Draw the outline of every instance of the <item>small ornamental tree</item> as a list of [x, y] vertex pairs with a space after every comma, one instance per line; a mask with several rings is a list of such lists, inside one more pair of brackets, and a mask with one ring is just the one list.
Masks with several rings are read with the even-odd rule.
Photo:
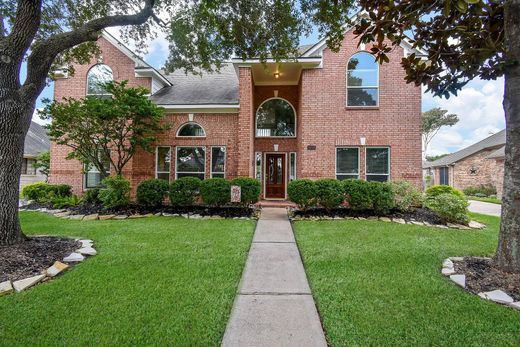
[[40, 173], [46, 177], [46, 182], [47, 180], [49, 175], [50, 165], [50, 152], [48, 151], [44, 151], [46, 152], [43, 152], [38, 155], [34, 164], [34, 168], [40, 172]]
[[106, 91], [113, 96], [109, 98], [101, 98], [93, 96], [82, 99], [65, 98], [61, 101], [47, 102], [45, 107], [40, 113], [41, 119], [52, 120], [51, 124], [47, 126], [50, 139], [58, 144], [70, 147], [72, 151], [67, 155], [66, 159], [76, 159], [87, 165], [91, 165], [98, 169], [102, 178], [106, 177], [110, 168], [105, 167], [108, 161], [118, 177], [122, 174], [122, 170], [135, 154], [138, 148], [151, 152], [151, 146], [159, 132], [168, 128], [160, 123], [163, 118], [163, 109], [157, 106], [147, 98], [148, 90], [142, 87], [128, 88], [126, 81], [120, 83], [110, 82], [106, 84]]

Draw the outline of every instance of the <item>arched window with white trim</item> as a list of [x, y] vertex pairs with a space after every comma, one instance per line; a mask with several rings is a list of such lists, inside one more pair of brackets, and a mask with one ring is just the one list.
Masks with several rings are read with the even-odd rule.
[[206, 134], [203, 128], [198, 124], [193, 122], [182, 124], [177, 133], [177, 137], [204, 137], [207, 135]]
[[256, 115], [256, 137], [292, 137], [296, 136], [296, 112], [294, 108], [287, 100], [280, 98], [272, 98], [263, 102], [258, 109]]
[[100, 97], [111, 95], [107, 92], [105, 87], [106, 83], [113, 81], [113, 74], [112, 70], [108, 65], [102, 64], [97, 64], [90, 69], [87, 74], [87, 89], [86, 94], [92, 96], [102, 96]]
[[373, 55], [366, 52], [360, 52], [353, 55], [348, 62], [347, 69], [347, 106], [352, 107], [369, 107], [378, 106], [379, 98], [379, 67]]

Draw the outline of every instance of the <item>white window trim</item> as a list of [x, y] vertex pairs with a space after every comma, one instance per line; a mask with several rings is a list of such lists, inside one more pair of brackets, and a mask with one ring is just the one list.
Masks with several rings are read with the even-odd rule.
[[[255, 179], [258, 179], [259, 179], [261, 183], [263, 179], [263, 156], [262, 152], [255, 152], [254, 166], [255, 168]], [[258, 170], [257, 161], [257, 155], [259, 155], [260, 159], [260, 170]], [[260, 173], [260, 177], [258, 178], [258, 173]]]
[[290, 181], [291, 177], [291, 172], [292, 168], [291, 161], [291, 157], [293, 154], [295, 159], [294, 162], [294, 180], [298, 179], [297, 178], [297, 152], [291, 152], [289, 153], [288, 172], [288, 181]]
[[[372, 54], [366, 51], [361, 50], [357, 52], [350, 57], [347, 62], [346, 71], [345, 77], [346, 77], [345, 84], [346, 82], [346, 95], [345, 104], [347, 108], [379, 108], [380, 87], [380, 83], [379, 64], [376, 62], [377, 84], [376, 86], [349, 86], [348, 81], [348, 74], [349, 70], [348, 66], [351, 59], [356, 55], [360, 53], [365, 53], [373, 56]], [[376, 105], [368, 106], [354, 106], [348, 105], [348, 92], [349, 88], [358, 89], [366, 89], [368, 88], [377, 89], [377, 94]]]
[[[175, 159], [175, 179], [178, 179], [178, 149], [181, 148], [203, 148], [204, 150], [204, 159], [203, 164], [204, 162], [204, 168], [202, 173], [204, 174], [204, 180], [206, 177], [206, 154], [207, 150], [206, 146], [199, 146], [195, 145], [193, 146], [176, 146]], [[201, 172], [184, 172], [183, 170], [182, 174], [196, 174], [200, 176]]]
[[[172, 153], [171, 146], [156, 146], [155, 157], [155, 178], [158, 179], [159, 174], [168, 174], [168, 182], [170, 182], [171, 166], [172, 157]], [[159, 157], [158, 159], [159, 152], [159, 148], [168, 148], [170, 159], [169, 167], [169, 171], [159, 171], [158, 168]]]
[[89, 88], [89, 80], [88, 78], [90, 73], [93, 68], [100, 65], [104, 65], [108, 67], [110, 69], [112, 76], [112, 80], [110, 81], [114, 81], [114, 77], [113, 70], [110, 66], [104, 63], [97, 63], [90, 67], [86, 75], [86, 80], [85, 89], [86, 87], [85, 95], [88, 96], [96, 96], [101, 97], [112, 96], [112, 94], [108, 93], [104, 94], [90, 93], [88, 92]]
[[[389, 146], [368, 146], [366, 147], [365, 148], [365, 180], [367, 180], [367, 176], [370, 175], [385, 175], [388, 177], [387, 182], [389, 182], [391, 178], [390, 172], [391, 166], [391, 147]], [[383, 149], [388, 149], [388, 172], [387, 174], [377, 173], [368, 173], [367, 168], [367, 149], [380, 149], [385, 148]]]
[[[280, 97], [272, 97], [263, 101], [256, 110], [255, 115], [254, 113], [255, 121], [255, 138], [268, 138], [266, 139], [273, 138], [296, 138], [297, 136], [297, 113], [295, 108], [287, 99]], [[294, 124], [294, 135], [292, 136], [258, 136], [257, 133], [258, 130], [257, 125], [257, 114], [259, 109], [267, 102], [276, 99], [282, 100], [286, 102], [290, 105], [293, 110], [295, 119]]]
[[[87, 170], [87, 164], [86, 163], [83, 176], [84, 183], [83, 186], [84, 190], [93, 189], [99, 188], [97, 187], [87, 187], [87, 175], [90, 173], [98, 174], [101, 172], [96, 168], [98, 167], [93, 166], [93, 169], [89, 170]], [[109, 163], [109, 167], [106, 173], [110, 176], [111, 170], [111, 166]]]
[[[214, 174], [223, 175], [223, 179], [224, 178], [226, 177], [227, 153], [227, 146], [223, 146], [211, 146], [210, 167], [210, 176], [212, 179]], [[222, 172], [214, 172], [213, 169], [213, 148], [224, 148], [224, 171]]]
[[335, 149], [335, 178], [338, 179], [338, 175], [355, 175], [352, 173], [340, 173], [337, 171], [338, 167], [337, 163], [338, 155], [338, 149], [348, 149], [350, 148], [357, 149], [358, 157], [358, 164], [357, 179], [360, 179], [360, 147], [354, 146], [336, 146]]
[[[176, 137], [181, 138], [206, 138], [206, 134], [207, 134], [203, 126], [198, 123], [193, 121], [188, 121], [190, 122], [186, 122], [180, 125], [176, 133]], [[200, 127], [202, 130], [204, 134], [204, 135], [191, 136], [187, 136], [179, 135], [180, 131], [187, 125], [190, 125], [188, 124], [194, 124]]]

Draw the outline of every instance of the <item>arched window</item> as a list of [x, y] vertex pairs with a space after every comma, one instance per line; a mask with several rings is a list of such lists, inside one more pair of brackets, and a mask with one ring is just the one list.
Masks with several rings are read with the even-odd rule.
[[374, 56], [366, 52], [360, 52], [353, 55], [348, 62], [347, 71], [347, 106], [378, 106], [379, 92], [378, 63], [375, 60]]
[[206, 135], [204, 130], [199, 124], [191, 122], [182, 125], [179, 129], [177, 133], [178, 138], [179, 137], [205, 137]]
[[279, 98], [272, 98], [263, 102], [258, 109], [256, 115], [256, 137], [294, 137], [296, 134], [295, 130], [296, 118], [296, 113], [294, 107], [286, 100]]
[[92, 95], [103, 96], [110, 95], [105, 88], [105, 84], [108, 82], [113, 81], [113, 75], [112, 71], [110, 67], [104, 64], [97, 64], [92, 67], [87, 74], [87, 95]]

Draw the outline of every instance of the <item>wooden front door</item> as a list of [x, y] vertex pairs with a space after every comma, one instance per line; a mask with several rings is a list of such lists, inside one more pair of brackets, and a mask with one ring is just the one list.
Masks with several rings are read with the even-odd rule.
[[286, 165], [285, 154], [266, 154], [265, 175], [265, 198], [270, 199], [285, 199], [285, 186], [286, 182], [285, 175], [286, 171], [285, 166]]

